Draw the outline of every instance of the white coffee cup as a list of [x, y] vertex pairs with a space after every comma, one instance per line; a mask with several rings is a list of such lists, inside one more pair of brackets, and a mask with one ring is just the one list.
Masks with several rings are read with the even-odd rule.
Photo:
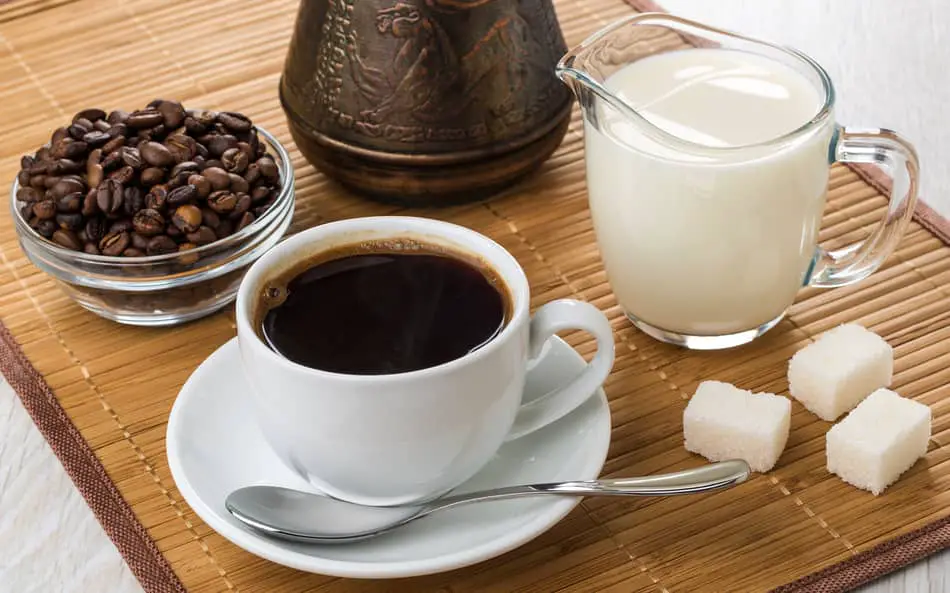
[[[559, 300], [541, 306], [532, 317], [529, 312], [529, 284], [515, 258], [494, 241], [470, 229], [431, 219], [389, 216], [350, 219], [314, 227], [283, 241], [251, 266], [238, 291], [236, 306], [239, 344], [244, 371], [252, 389], [256, 418], [265, 438], [282, 460], [317, 488], [332, 496], [361, 504], [390, 505], [428, 500], [455, 488], [480, 470], [506, 440], [514, 439], [554, 422], [587, 400], [608, 376], [615, 356], [611, 325], [597, 308], [581, 301]], [[512, 309], [510, 321], [492, 341], [465, 356], [437, 366], [405, 373], [384, 375], [351, 375], [317, 370], [294, 363], [271, 349], [261, 338], [256, 326], [261, 293], [268, 283], [324, 251], [358, 242], [407, 237], [475, 256], [493, 269], [508, 288]], [[566, 329], [584, 329], [597, 339], [597, 352], [585, 370], [567, 385], [525, 405], [521, 400], [527, 370], [551, 335]]]

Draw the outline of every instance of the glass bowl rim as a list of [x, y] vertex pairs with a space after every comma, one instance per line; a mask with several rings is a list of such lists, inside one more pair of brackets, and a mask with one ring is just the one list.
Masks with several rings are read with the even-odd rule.
[[111, 266], [153, 265], [180, 261], [181, 256], [192, 255], [201, 256], [233, 248], [260, 231], [267, 228], [277, 219], [282, 207], [292, 198], [295, 192], [295, 172], [288, 152], [278, 139], [265, 129], [255, 124], [255, 127], [279, 157], [277, 164], [281, 179], [281, 189], [277, 197], [262, 217], [256, 219], [245, 228], [225, 238], [187, 250], [158, 255], [132, 257], [97, 255], [69, 249], [60, 246], [42, 236], [23, 219], [16, 196], [19, 186], [18, 178], [14, 177], [10, 192], [10, 207], [18, 234], [23, 238], [28, 238], [55, 256], [75, 262]]

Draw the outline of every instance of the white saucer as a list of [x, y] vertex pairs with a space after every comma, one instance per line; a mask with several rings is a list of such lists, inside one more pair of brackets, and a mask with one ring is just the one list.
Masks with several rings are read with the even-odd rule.
[[[251, 416], [235, 338], [221, 347], [198, 367], [183, 387], [173, 407], [167, 428], [166, 449], [172, 475], [182, 496], [208, 525], [239, 547], [268, 560], [305, 571], [350, 578], [397, 578], [447, 571], [480, 562], [518, 547], [549, 529], [577, 506], [578, 498], [535, 498], [481, 503], [437, 513], [391, 533], [367, 541], [338, 545], [295, 544], [262, 536], [239, 523], [225, 510], [224, 501], [228, 493], [241, 486], [269, 483], [313, 491], [312, 487], [289, 469], [268, 449]], [[609, 408], [602, 389], [583, 405], [562, 419], [534, 433], [504, 445], [486, 468], [456, 491], [461, 492], [514, 484], [598, 478], [607, 454], [611, 428]], [[539, 397], [578, 373], [585, 362], [569, 345], [555, 337], [544, 355], [528, 374], [527, 398]]]

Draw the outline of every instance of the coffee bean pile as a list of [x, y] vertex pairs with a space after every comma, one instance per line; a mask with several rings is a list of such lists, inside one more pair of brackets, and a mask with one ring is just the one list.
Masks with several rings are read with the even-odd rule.
[[48, 145], [22, 158], [16, 197], [22, 205], [21, 215], [38, 234], [62, 247], [97, 255], [135, 257], [184, 251], [222, 239], [248, 226], [274, 203], [281, 190], [278, 167], [249, 118], [241, 113], [185, 109], [180, 102], [156, 99], [143, 109], [131, 112], [87, 109], [75, 114], [70, 125], [56, 129]]

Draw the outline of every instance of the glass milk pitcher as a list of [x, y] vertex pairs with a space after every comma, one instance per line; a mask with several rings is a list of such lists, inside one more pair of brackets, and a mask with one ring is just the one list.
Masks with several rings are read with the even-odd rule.
[[[597, 240], [613, 292], [632, 323], [655, 339], [695, 349], [721, 349], [749, 342], [779, 323], [802, 286], [838, 287], [857, 282], [875, 271], [896, 246], [914, 211], [919, 166], [913, 147], [890, 130], [845, 128], [834, 121], [835, 92], [828, 75], [817, 62], [797, 51], [712, 28], [669, 15], [647, 13], [622, 20], [593, 35], [559, 61], [558, 76], [572, 88], [583, 111], [589, 202]], [[840, 249], [828, 250], [817, 244], [831, 167], [834, 162], [875, 164], [893, 179], [889, 208], [867, 239]]]

